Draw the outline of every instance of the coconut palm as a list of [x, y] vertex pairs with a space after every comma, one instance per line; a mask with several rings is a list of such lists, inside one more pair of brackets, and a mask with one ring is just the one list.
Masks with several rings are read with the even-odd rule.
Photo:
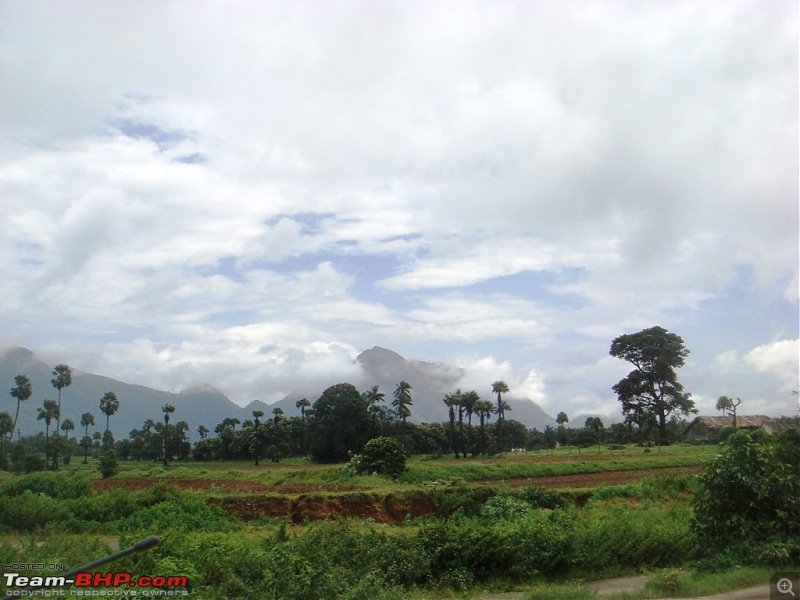
[[105, 433], [105, 441], [108, 445], [109, 435], [109, 431], [110, 417], [119, 409], [119, 401], [114, 392], [106, 392], [100, 401], [100, 410], [107, 416], [107, 423]]
[[403, 423], [403, 433], [405, 430], [406, 420], [411, 414], [410, 406], [412, 405], [411, 393], [412, 387], [407, 381], [400, 381], [397, 386], [393, 394], [394, 398], [392, 404], [395, 408], [396, 413]]
[[18, 420], [20, 405], [20, 403], [30, 398], [32, 394], [32, 388], [31, 383], [27, 376], [20, 374], [15, 377], [15, 381], [16, 387], [12, 388], [10, 391], [11, 396], [17, 399], [17, 404], [13, 427], [10, 436], [13, 441], [13, 435]]

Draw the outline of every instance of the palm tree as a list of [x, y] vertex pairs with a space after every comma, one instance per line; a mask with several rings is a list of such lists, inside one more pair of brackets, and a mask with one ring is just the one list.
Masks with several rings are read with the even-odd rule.
[[32, 394], [32, 388], [30, 380], [25, 375], [21, 374], [15, 377], [15, 381], [16, 387], [12, 388], [10, 392], [11, 396], [17, 399], [17, 405], [14, 420], [14, 425], [11, 432], [10, 438], [13, 440], [13, 434], [17, 424], [20, 406], [20, 403], [30, 398]]
[[466, 414], [468, 423], [465, 452], [472, 452], [472, 440], [471, 442], [472, 434], [472, 430], [471, 419], [476, 409], [476, 404], [480, 401], [480, 397], [474, 389], [463, 394], [462, 398], [462, 402], [465, 414]]
[[485, 429], [486, 419], [489, 418], [493, 410], [493, 403], [487, 400], [479, 400], [475, 406], [475, 412], [479, 415], [480, 422], [481, 454], [486, 454], [486, 440]]
[[61, 428], [65, 433], [65, 438], [68, 443], [68, 438], [69, 432], [75, 429], [75, 425], [71, 419], [67, 419], [61, 424]]
[[556, 419], [555, 419], [559, 429], [559, 441], [562, 445], [566, 443], [566, 438], [564, 432], [564, 425], [570, 421], [566, 412], [561, 411], [557, 415]]
[[49, 428], [53, 419], [58, 417], [59, 410], [56, 401], [52, 400], [43, 400], [43, 407], [38, 409], [37, 420], [44, 420], [46, 424], [46, 440], [45, 447], [46, 455], [51, 453], [51, 450], [49, 440]]
[[252, 444], [255, 457], [254, 463], [256, 467], [259, 465], [260, 443], [260, 427], [261, 423], [260, 418], [264, 415], [264, 411], [259, 410], [252, 411], [254, 419], [254, 432]]
[[13, 426], [14, 424], [10, 414], [6, 412], [0, 412], [0, 464], [4, 469], [7, 465], [5, 458], [5, 442], [6, 438], [9, 434], [13, 434]]
[[301, 419], [304, 423], [305, 415], [305, 409], [311, 405], [310, 401], [306, 398], [302, 398], [296, 402], [296, 407], [300, 410], [301, 414]]
[[458, 451], [455, 444], [455, 408], [458, 404], [458, 400], [455, 394], [447, 393], [443, 401], [448, 408], [448, 414], [450, 426], [450, 446], [455, 458], [458, 459]]
[[94, 417], [91, 413], [87, 412], [82, 414], [81, 419], [81, 425], [85, 427], [85, 433], [84, 440], [89, 439], [89, 443], [83, 444], [85, 449], [84, 464], [88, 464], [88, 448], [91, 442], [88, 433], [88, 429], [89, 425], [94, 426]]
[[105, 433], [105, 441], [108, 445], [109, 435], [109, 427], [110, 417], [116, 412], [119, 407], [119, 402], [114, 392], [106, 392], [100, 401], [100, 410], [107, 416], [107, 423]]
[[502, 400], [502, 394], [509, 392], [509, 387], [503, 380], [497, 380], [492, 385], [492, 392], [497, 395], [497, 403], [495, 412], [498, 416], [497, 424], [498, 432], [498, 439], [499, 447], [501, 451], [504, 449], [503, 435], [503, 423], [505, 410], [511, 410], [508, 404]]
[[71, 370], [69, 366], [65, 364], [60, 364], [53, 368], [52, 373], [54, 377], [51, 381], [53, 387], [57, 389], [58, 393], [58, 401], [59, 415], [57, 418], [56, 436], [60, 425], [60, 419], [61, 403], [62, 389], [71, 385], [72, 381]]
[[208, 428], [203, 425], [200, 425], [197, 430], [199, 435], [201, 439], [205, 439], [208, 434], [210, 431]]
[[373, 428], [377, 433], [378, 427], [378, 420], [379, 416], [384, 410], [380, 403], [384, 403], [385, 396], [384, 392], [379, 391], [379, 385], [374, 385], [367, 391], [362, 394], [368, 405], [368, 411], [371, 416], [373, 424]]
[[402, 420], [403, 426], [403, 432], [405, 432], [406, 419], [411, 415], [411, 411], [409, 407], [412, 405], [411, 393], [412, 387], [407, 381], [400, 381], [397, 386], [393, 394], [394, 398], [392, 404], [395, 408], [398, 417]]
[[276, 424], [280, 421], [284, 413], [283, 409], [279, 407], [276, 407], [272, 409], [273, 416], [274, 415], [273, 419]]
[[168, 437], [170, 414], [175, 412], [175, 407], [167, 402], [162, 408], [164, 415], [164, 421], [165, 425], [163, 441], [163, 463], [165, 466], [168, 464], [169, 450]]

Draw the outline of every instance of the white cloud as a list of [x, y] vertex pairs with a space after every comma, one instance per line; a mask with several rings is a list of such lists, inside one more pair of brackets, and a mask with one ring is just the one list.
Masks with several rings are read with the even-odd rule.
[[[0, 334], [11, 343], [94, 348], [98, 363], [125, 373], [157, 373], [169, 387], [201, 375], [240, 397], [264, 389], [275, 395], [290, 384], [267, 364], [289, 365], [293, 377], [343, 369], [345, 355], [384, 339], [410, 348], [438, 346], [436, 360], [464, 353], [481, 358], [496, 339], [513, 339], [493, 366], [538, 397], [568, 394], [583, 408], [607, 402], [598, 382], [615, 370], [589, 353], [606, 356], [607, 348], [565, 353], [576, 338], [608, 342], [618, 334], [664, 322], [705, 338], [704, 324], [724, 315], [708, 357], [717, 378], [724, 378], [737, 362], [764, 376], [798, 372], [784, 347], [751, 350], [760, 340], [783, 337], [797, 329], [798, 165], [797, 7], [791, 3], [709, 1], [658, 5], [484, 2], [470, 3], [247, 3], [236, 6], [175, 1], [163, 3], [5, 3], [0, 6], [0, 49], [7, 92], [0, 97], [0, 191], [6, 216], [0, 224]], [[736, 294], [750, 282], [763, 298], [746, 304]], [[276, 375], [277, 384], [249, 374], [248, 368]], [[262, 356], [262, 335], [277, 349]], [[741, 336], [723, 333], [734, 321]]]
[[800, 362], [800, 339], [783, 340], [759, 346], [750, 351], [743, 359], [747, 365], [760, 372], [766, 372], [777, 376], [782, 383], [784, 391], [789, 392], [793, 390], [797, 390], [799, 385], [797, 373]]

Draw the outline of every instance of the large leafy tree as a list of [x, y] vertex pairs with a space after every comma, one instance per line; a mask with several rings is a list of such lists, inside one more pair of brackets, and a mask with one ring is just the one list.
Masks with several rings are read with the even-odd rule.
[[16, 413], [15, 412], [14, 423], [10, 436], [13, 440], [13, 435], [18, 419], [20, 407], [20, 403], [29, 399], [32, 394], [32, 386], [30, 381], [27, 376], [21, 374], [14, 377], [16, 386], [10, 390], [11, 396], [17, 400]]
[[622, 405], [622, 413], [629, 422], [648, 423], [655, 421], [658, 430], [660, 443], [667, 443], [667, 420], [669, 416], [686, 415], [696, 411], [690, 394], [683, 392], [683, 386], [678, 382], [676, 369], [682, 366], [689, 353], [681, 337], [658, 326], [635, 333], [621, 335], [612, 341], [610, 355], [630, 363], [636, 368], [612, 387]]
[[341, 462], [347, 460], [348, 452], [360, 453], [368, 439], [370, 428], [370, 418], [367, 401], [351, 383], [339, 383], [326, 389], [314, 403], [311, 410], [307, 413], [311, 435], [311, 455], [317, 462]]

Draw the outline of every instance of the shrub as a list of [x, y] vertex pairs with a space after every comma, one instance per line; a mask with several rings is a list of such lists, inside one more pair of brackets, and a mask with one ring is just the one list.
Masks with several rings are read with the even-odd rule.
[[66, 499], [83, 498], [92, 495], [92, 489], [88, 479], [84, 476], [54, 472], [36, 472], [17, 477], [4, 483], [0, 488], [0, 494], [12, 496], [21, 495], [25, 490], [41, 495], [45, 495], [53, 498]]
[[118, 521], [117, 527], [120, 531], [129, 532], [141, 531], [153, 534], [164, 532], [184, 532], [188, 530], [217, 531], [231, 531], [238, 527], [238, 523], [221, 508], [209, 506], [200, 495], [188, 492], [181, 492], [174, 501], [165, 501], [133, 511], [130, 515]]
[[33, 493], [29, 489], [16, 496], [0, 497], [0, 521], [4, 525], [20, 530], [27, 531], [43, 527], [50, 523], [61, 522], [69, 516], [68, 510], [64, 503], [42, 493]]
[[528, 514], [531, 509], [530, 504], [522, 499], [511, 496], [494, 496], [488, 500], [480, 509], [479, 513], [481, 518], [488, 519], [495, 521], [523, 518]]
[[565, 495], [555, 491], [546, 489], [540, 486], [526, 486], [520, 492], [519, 496], [535, 508], [551, 509], [564, 508], [573, 504], [573, 501]]
[[380, 475], [387, 475], [393, 478], [397, 478], [407, 470], [406, 462], [407, 454], [401, 443], [395, 438], [382, 436], [371, 439], [365, 446], [362, 453], [359, 471], [363, 474], [376, 473]]
[[759, 433], [751, 434], [742, 430], [730, 437], [723, 454], [719, 455], [700, 478], [701, 487], [695, 498], [693, 527], [697, 534], [703, 553], [713, 553], [734, 548], [744, 560], [784, 565], [800, 563], [800, 544], [794, 534], [800, 518], [800, 462], [796, 461], [800, 453], [800, 439], [796, 431], [790, 430], [771, 440]]
[[116, 453], [112, 450], [107, 450], [102, 453], [99, 463], [99, 469], [103, 479], [112, 477], [117, 474], [118, 465]]

